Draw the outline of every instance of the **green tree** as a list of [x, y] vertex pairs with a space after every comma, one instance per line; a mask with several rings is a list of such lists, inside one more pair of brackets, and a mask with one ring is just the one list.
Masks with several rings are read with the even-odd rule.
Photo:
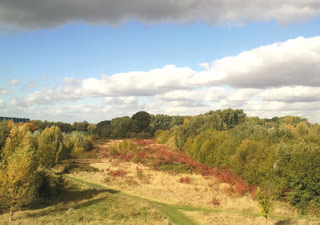
[[39, 138], [37, 155], [40, 165], [41, 165], [47, 168], [51, 168], [52, 167], [66, 156], [63, 155], [64, 146], [63, 145], [63, 136], [61, 131], [58, 127], [54, 126], [44, 129]]
[[140, 111], [138, 112], [132, 116], [132, 120], [135, 121], [137, 128], [136, 132], [140, 132], [144, 130], [145, 129], [147, 129], [151, 121], [151, 117], [148, 112], [142, 111]]
[[275, 150], [272, 146], [268, 146], [266, 142], [262, 141], [258, 141], [246, 139], [244, 139], [240, 145], [239, 145], [231, 159], [231, 165], [234, 170], [251, 184], [261, 184], [266, 180], [272, 177], [273, 171], [273, 167], [275, 160]]
[[72, 130], [74, 130], [86, 132], [89, 125], [90, 124], [86, 121], [82, 121], [84, 122], [74, 122], [72, 125]]
[[72, 131], [72, 127], [71, 124], [68, 123], [58, 122], [54, 124], [56, 125], [56, 126], [60, 128], [61, 132], [63, 132], [68, 133]]
[[88, 139], [83, 133], [74, 131], [70, 134], [64, 136], [66, 137], [65, 144], [66, 148], [68, 153], [71, 154], [71, 157], [79, 157], [83, 155], [86, 152], [92, 149], [93, 148], [92, 144]]

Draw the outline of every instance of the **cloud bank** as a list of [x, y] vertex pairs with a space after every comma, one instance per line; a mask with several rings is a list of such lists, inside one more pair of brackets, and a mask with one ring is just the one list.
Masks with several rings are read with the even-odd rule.
[[164, 22], [185, 23], [201, 21], [212, 25], [223, 24], [234, 24], [239, 25], [251, 22], [276, 20], [281, 24], [288, 24], [294, 22], [299, 22], [307, 20], [319, 15], [320, 11], [320, 2], [312, 0], [253, 0], [249, 1], [229, 0], [160, 0], [84, 0], [49, 0], [45, 1], [37, 0], [16, 0], [12, 1], [0, 1], [0, 22], [3, 26], [27, 29], [47, 28], [60, 26], [66, 24], [76, 22], [83, 22], [93, 24], [99, 24], [103, 23], [107, 24], [116, 25], [131, 20], [137, 20], [147, 24], [163, 23]]
[[[203, 71], [195, 71], [188, 67], [178, 67], [174, 65], [168, 65], [148, 71], [133, 71], [125, 73], [119, 73], [108, 76], [102, 75], [98, 78], [78, 79], [70, 77], [65, 77], [63, 85], [54, 89], [44, 89], [29, 93], [25, 98], [13, 98], [9, 104], [13, 107], [22, 107], [30, 111], [33, 107], [42, 108], [47, 108], [49, 112], [72, 112], [82, 106], [95, 114], [95, 122], [114, 116], [125, 115], [141, 110], [145, 110], [151, 113], [162, 113], [191, 115], [222, 108], [242, 108], [250, 115], [254, 115], [262, 117], [269, 117], [290, 114], [307, 117], [312, 121], [320, 121], [320, 36], [310, 38], [301, 37], [283, 42], [260, 47], [232, 56], [218, 59], [211, 63], [203, 63]], [[100, 104], [89, 104], [93, 99]], [[0, 90], [5, 93], [5, 89]]]

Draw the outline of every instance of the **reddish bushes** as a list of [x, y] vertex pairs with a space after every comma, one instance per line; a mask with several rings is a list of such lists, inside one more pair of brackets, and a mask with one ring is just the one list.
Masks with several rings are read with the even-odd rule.
[[120, 159], [126, 162], [132, 161], [131, 160], [134, 156], [134, 154], [132, 154], [126, 153], [128, 154], [123, 154], [119, 156]]
[[234, 190], [237, 195], [241, 196], [250, 191], [250, 188], [248, 183], [247, 182], [247, 181], [240, 179], [236, 179], [234, 186]]
[[219, 168], [214, 168], [212, 172], [213, 172], [213, 176], [220, 182], [222, 182], [230, 184], [234, 183], [234, 179], [235, 175], [234, 174], [231, 170], [227, 168], [223, 169]]
[[219, 200], [215, 197], [212, 197], [212, 201], [211, 199], [210, 203], [215, 206], [219, 206], [220, 204]]
[[181, 177], [179, 180], [180, 183], [190, 184], [191, 182], [190, 178], [188, 177]]
[[143, 146], [148, 146], [152, 144], [156, 144], [156, 140], [154, 139], [143, 139], [139, 140], [137, 140], [134, 142], [138, 145]]
[[[213, 176], [220, 182], [229, 184], [229, 188], [226, 188], [226, 192], [231, 196], [238, 195], [236, 196], [241, 196], [247, 193], [251, 193], [254, 199], [255, 193], [255, 187], [251, 187], [246, 181], [238, 177], [231, 169], [227, 168], [212, 168], [206, 165], [195, 160], [189, 156], [185, 153], [171, 150], [164, 145], [156, 144], [155, 140], [136, 140], [132, 143], [138, 147], [135, 151], [131, 150], [127, 152], [119, 153], [114, 155], [124, 161], [130, 161], [142, 163], [150, 166], [155, 170], [161, 169], [176, 172], [191, 172], [196, 171], [203, 176], [208, 177]], [[179, 182], [189, 184], [191, 179], [187, 177], [182, 177], [184, 178], [180, 178]], [[126, 175], [118, 171], [114, 171], [110, 176], [122, 176]], [[142, 173], [138, 168], [136, 173]]]
[[109, 174], [110, 176], [115, 177], [124, 177], [127, 173], [127, 172], [121, 169], [118, 169], [114, 171], [110, 171]]

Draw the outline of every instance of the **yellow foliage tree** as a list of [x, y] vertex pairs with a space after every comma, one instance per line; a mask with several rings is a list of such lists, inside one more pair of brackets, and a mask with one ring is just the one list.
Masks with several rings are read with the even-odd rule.
[[[6, 142], [5, 151], [2, 155], [3, 159], [0, 165], [0, 206], [9, 210], [9, 219], [11, 222], [14, 212], [31, 203], [34, 199], [36, 195], [37, 185], [36, 181], [37, 173], [37, 163], [35, 155], [35, 148], [32, 142], [30, 133], [27, 127], [22, 125], [16, 125], [11, 131], [9, 137]], [[17, 137], [21, 138], [20, 141]]]

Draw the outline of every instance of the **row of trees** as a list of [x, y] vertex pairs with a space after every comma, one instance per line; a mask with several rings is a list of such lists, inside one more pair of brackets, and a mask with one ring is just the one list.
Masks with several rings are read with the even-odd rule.
[[54, 126], [59, 127], [59, 128], [62, 132], [69, 133], [74, 132], [72, 131], [91, 132], [95, 128], [95, 124], [91, 124], [86, 121], [80, 122], [74, 122], [73, 124], [61, 122], [53, 122], [37, 120], [32, 120], [31, 123], [35, 125], [36, 129], [43, 130], [48, 127], [50, 127]]
[[127, 117], [129, 116], [115, 118], [110, 121], [102, 121], [96, 125], [96, 127], [92, 132], [102, 137], [115, 138], [149, 138], [153, 137], [155, 130], [160, 129], [169, 129], [177, 125], [183, 124], [184, 118], [180, 116], [171, 116], [160, 114], [156, 115], [152, 115], [144, 111], [140, 111], [136, 113], [131, 117]]
[[42, 130], [34, 130], [34, 124], [15, 124], [11, 121], [2, 121], [0, 124], [0, 207], [10, 211], [10, 221], [14, 212], [22, 207], [27, 206], [36, 199], [43, 190], [45, 180], [48, 179], [44, 175], [46, 169], [52, 168], [56, 164], [67, 158], [78, 156], [91, 149], [92, 146], [88, 139], [83, 133], [77, 132], [66, 134], [61, 131], [59, 127], [55, 126], [48, 127]]
[[252, 184], [271, 189], [273, 197], [275, 198], [288, 200], [291, 204], [296, 206], [302, 211], [315, 208], [320, 209], [320, 126], [317, 124], [311, 124], [304, 118], [290, 116], [268, 119], [262, 119], [255, 117], [246, 117], [242, 110], [234, 110], [228, 109], [221, 111], [213, 111], [203, 115], [191, 117], [181, 125], [170, 130], [157, 131], [156, 136], [159, 141], [163, 143], [168, 143], [168, 140], [174, 140], [176, 146], [180, 151], [184, 151], [198, 161], [205, 163], [213, 167], [226, 167], [231, 168], [243, 178]]

